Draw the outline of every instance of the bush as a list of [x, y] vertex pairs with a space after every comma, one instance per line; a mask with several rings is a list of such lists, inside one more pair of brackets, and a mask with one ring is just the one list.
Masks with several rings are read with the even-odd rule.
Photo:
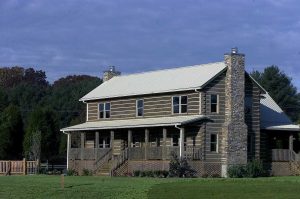
[[68, 169], [67, 172], [67, 176], [78, 176], [78, 172], [76, 170], [72, 169]]
[[152, 171], [145, 171], [146, 175], [146, 177], [154, 177], [154, 172]]
[[196, 171], [192, 169], [185, 158], [179, 159], [176, 153], [172, 151], [171, 156], [169, 174], [170, 177], [194, 177], [196, 173]]
[[257, 160], [256, 160], [249, 162], [246, 166], [246, 177], [251, 177], [251, 178], [267, 176], [267, 172], [268, 171], [264, 170], [262, 162]]
[[162, 171], [162, 175], [165, 179], [166, 178], [169, 176], [169, 171], [164, 170]]
[[140, 177], [146, 177], [146, 172], [145, 171], [141, 171], [140, 173]]
[[93, 175], [92, 171], [91, 171], [87, 169], [83, 169], [82, 172], [82, 176], [92, 176]]
[[245, 165], [236, 165], [229, 167], [228, 172], [228, 176], [232, 178], [241, 178], [248, 177], [248, 178], [263, 177], [267, 176], [268, 172], [263, 168], [263, 166], [262, 162], [258, 160], [254, 160], [254, 161], [249, 162]]
[[133, 171], [134, 178], [135, 177], [139, 177], [141, 172], [142, 171], [137, 170]]

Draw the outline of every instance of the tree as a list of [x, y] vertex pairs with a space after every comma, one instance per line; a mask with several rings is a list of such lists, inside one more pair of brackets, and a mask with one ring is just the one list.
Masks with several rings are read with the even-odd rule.
[[19, 108], [13, 105], [10, 105], [6, 108], [5, 108], [0, 117], [0, 159], [20, 159], [22, 156], [22, 148], [23, 134], [24, 136], [23, 129], [23, 124]]
[[[37, 157], [39, 146], [40, 144], [40, 160], [51, 160], [58, 152], [58, 137], [59, 131], [56, 118], [54, 112], [46, 108], [41, 108], [37, 108], [30, 114], [23, 144], [25, 154], [27, 158]], [[40, 139], [36, 139], [35, 137], [40, 135]]]
[[297, 92], [297, 88], [293, 85], [290, 77], [289, 77], [282, 71], [276, 66], [273, 65], [266, 68], [265, 68], [263, 72], [255, 71], [251, 72], [251, 76], [263, 86], [277, 103], [293, 121], [297, 121], [299, 117], [300, 103], [300, 98], [298, 93]]

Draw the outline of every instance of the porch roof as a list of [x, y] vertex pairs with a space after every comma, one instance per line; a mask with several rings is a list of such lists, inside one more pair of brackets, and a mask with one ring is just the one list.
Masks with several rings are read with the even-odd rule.
[[143, 118], [131, 119], [117, 120], [101, 121], [87, 122], [80, 124], [68, 127], [62, 129], [60, 130], [64, 132], [77, 131], [96, 130], [107, 129], [116, 129], [129, 128], [148, 127], [169, 126], [180, 125], [184, 125], [196, 122], [205, 119], [207, 119], [207, 117], [202, 115], [192, 115], [188, 116], [186, 115], [184, 116], [160, 117], [154, 118]]
[[293, 131], [300, 131], [300, 129], [299, 125], [295, 125], [284, 112], [268, 93], [262, 95], [263, 98], [260, 100], [261, 124], [261, 129], [270, 130]]

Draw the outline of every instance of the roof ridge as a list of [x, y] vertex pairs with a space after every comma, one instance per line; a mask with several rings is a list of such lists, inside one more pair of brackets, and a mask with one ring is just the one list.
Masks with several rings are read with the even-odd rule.
[[160, 69], [148, 71], [133, 73], [117, 76], [114, 77], [114, 79], [120, 78], [133, 75], [139, 75], [147, 73], [151, 73], [163, 71], [177, 70], [180, 69], [189, 68], [201, 66], [207, 65], [211, 65], [215, 64], [224, 63], [223, 61], [218, 61], [220, 62], [213, 62], [204, 64], [200, 64], [188, 66], [182, 66], [171, 68]]

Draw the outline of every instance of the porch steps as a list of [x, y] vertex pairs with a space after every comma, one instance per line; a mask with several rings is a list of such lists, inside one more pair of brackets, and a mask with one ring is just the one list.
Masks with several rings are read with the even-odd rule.
[[110, 176], [110, 173], [111, 161], [110, 161], [106, 163], [98, 170], [97, 175], [102, 176]]

